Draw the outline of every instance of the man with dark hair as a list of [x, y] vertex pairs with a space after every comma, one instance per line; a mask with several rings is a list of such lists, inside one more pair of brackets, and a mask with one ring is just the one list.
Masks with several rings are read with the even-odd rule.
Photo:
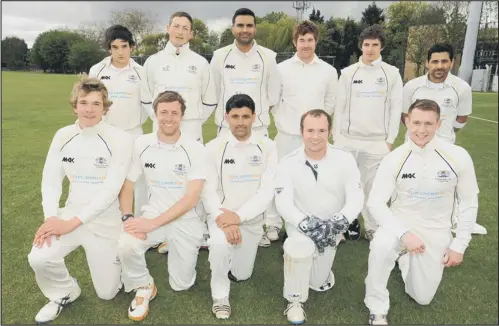
[[356, 217], [362, 208], [364, 201], [359, 172], [354, 158], [350, 153], [334, 147], [328, 141], [331, 130], [331, 117], [327, 111], [316, 109], [304, 113], [301, 119], [300, 128], [303, 139], [303, 145], [280, 160], [275, 181], [275, 200], [278, 211], [285, 220], [288, 237], [284, 243], [284, 282], [283, 297], [289, 301], [285, 313], [289, 322], [293, 324], [302, 324], [306, 319], [303, 304], [308, 298], [309, 288], [320, 292], [330, 290], [335, 283], [334, 275], [331, 271], [340, 235], [347, 230], [349, 225]]
[[[137, 137], [143, 134], [142, 125], [150, 115], [152, 120], [153, 115], [151, 104], [151, 96], [148, 89], [147, 84], [143, 82], [144, 74], [143, 67], [134, 61], [131, 57], [135, 44], [132, 33], [126, 27], [119, 25], [113, 25], [106, 30], [105, 35], [105, 43], [110, 55], [90, 68], [89, 76], [100, 79], [106, 86], [109, 92], [109, 96], [113, 103], [104, 119], [108, 123], [126, 131], [134, 137]], [[139, 180], [136, 185], [135, 194], [135, 214], [140, 214], [140, 210], [142, 206], [147, 200], [147, 189], [145, 185], [145, 180]]]
[[231, 132], [216, 138], [206, 145], [210, 156], [211, 176], [207, 183], [212, 202], [204, 205], [210, 213], [222, 206], [223, 214], [213, 213], [208, 216], [208, 222], [210, 235], [209, 244], [209, 259], [212, 273], [211, 278], [211, 287], [213, 302], [212, 311], [218, 319], [226, 319], [230, 317], [231, 309], [229, 301], [230, 281], [243, 281], [251, 278], [259, 242], [262, 236], [264, 218], [263, 213], [274, 197], [273, 181], [277, 167], [277, 151], [274, 142], [267, 137], [252, 132], [252, 125], [255, 119], [255, 104], [251, 97], [245, 94], [235, 94], [227, 101], [225, 119], [230, 128]]
[[[334, 120], [333, 137], [335, 145], [351, 152], [355, 157], [361, 173], [365, 197], [369, 194], [376, 171], [380, 161], [391, 149], [399, 131], [403, 83], [398, 69], [382, 61], [381, 54], [386, 42], [386, 37], [380, 25], [373, 25], [362, 32], [359, 38], [359, 46], [362, 51], [362, 55], [358, 62], [342, 70], [337, 91], [337, 101], [334, 113]], [[376, 222], [365, 207], [361, 212], [364, 222], [365, 238], [371, 240], [373, 235], [377, 228]], [[352, 224], [347, 234], [348, 238], [358, 240], [360, 236], [360, 226], [357, 219]]]
[[[423, 76], [411, 80], [403, 87], [403, 97], [402, 122], [405, 123], [405, 118], [407, 115], [407, 111], [411, 104], [418, 99], [430, 99], [436, 101], [439, 105], [441, 109], [441, 126], [437, 131], [436, 136], [447, 142], [455, 143], [456, 133], [465, 126], [469, 116], [472, 112], [472, 92], [471, 88], [465, 81], [454, 75], [450, 72], [454, 64], [454, 50], [451, 44], [439, 43], [432, 46], [428, 51], [426, 66], [428, 73]], [[479, 234], [486, 234], [487, 232], [483, 226], [476, 224], [473, 232]], [[457, 222], [458, 216], [454, 217], [454, 227]], [[409, 131], [406, 132], [406, 142], [409, 138]], [[456, 208], [455, 213], [459, 212]]]
[[[444, 268], [462, 264], [464, 253], [471, 239], [471, 235], [477, 216], [479, 191], [472, 160], [467, 150], [436, 137], [437, 130], [442, 124], [440, 107], [434, 100], [415, 100], [408, 109], [405, 123], [409, 131], [409, 140], [384, 157], [379, 167], [367, 203], [367, 207], [379, 225], [370, 246], [367, 277], [365, 281], [366, 287], [365, 303], [370, 312], [369, 325], [387, 325], [387, 315], [389, 308], [388, 280], [397, 259], [405, 287], [405, 292], [421, 305], [428, 305], [432, 300], [442, 279]], [[455, 239], [450, 231], [452, 225], [450, 217], [453, 213], [455, 200], [459, 201], [459, 220]], [[392, 199], [389, 208], [386, 203]]]
[[[293, 42], [297, 50], [293, 57], [278, 64], [278, 69], [281, 83], [280, 92], [280, 100], [272, 111], [277, 131], [275, 140], [278, 151], [279, 159], [301, 146], [302, 140], [298, 122], [303, 113], [311, 109], [323, 109], [329, 114], [333, 114], [336, 97], [335, 93], [337, 89], [338, 76], [335, 68], [317, 57], [315, 51], [319, 36], [318, 28], [313, 22], [303, 21], [293, 27]], [[280, 220], [268, 221], [267, 230], [267, 238], [272, 241], [276, 241], [283, 222]]]
[[186, 111], [186, 103], [178, 92], [166, 91], [157, 95], [153, 105], [159, 127], [157, 132], [141, 136], [136, 139], [133, 150], [132, 165], [122, 188], [120, 204], [124, 212], [131, 212], [133, 195], [133, 183], [144, 173], [150, 193], [149, 202], [144, 207], [141, 217], [134, 217], [129, 214], [125, 215], [124, 231], [119, 242], [119, 254], [123, 269], [122, 276], [126, 292], [136, 291], [135, 297], [131, 303], [128, 312], [129, 318], [136, 321], [144, 320], [149, 310], [149, 303], [156, 295], [157, 289], [148, 269], [144, 255], [148, 248], [158, 243], [168, 241], [168, 264], [169, 284], [174, 291], [188, 290], [194, 284], [196, 277], [196, 266], [199, 247], [203, 238], [203, 217], [200, 213], [200, 199], [207, 174], [208, 155], [204, 146], [180, 131], [181, 121]]

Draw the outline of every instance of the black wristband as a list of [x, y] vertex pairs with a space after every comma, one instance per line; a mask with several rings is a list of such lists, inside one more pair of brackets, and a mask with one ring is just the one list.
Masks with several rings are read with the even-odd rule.
[[132, 217], [134, 217], [134, 215], [130, 213], [128, 214], [126, 214], [121, 217], [122, 222], [124, 222], [128, 219]]

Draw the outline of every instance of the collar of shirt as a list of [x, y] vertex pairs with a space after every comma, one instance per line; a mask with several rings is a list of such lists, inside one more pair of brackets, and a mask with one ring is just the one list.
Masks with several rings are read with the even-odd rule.
[[426, 86], [431, 89], [439, 89], [452, 86], [450, 84], [450, 79], [452, 75], [450, 72], [449, 72], [445, 80], [441, 83], [435, 83], [430, 81], [428, 77], [428, 72], [426, 75]]
[[75, 121], [75, 125], [76, 129], [80, 134], [85, 135], [95, 135], [99, 133], [101, 131], [105, 124], [106, 123], [102, 120], [98, 123], [95, 125], [91, 127], [87, 127], [82, 129], [79, 124], [79, 120], [78, 119]]
[[[302, 145], [299, 150], [299, 156], [300, 160], [304, 163], [309, 160], [312, 160], [312, 158], [309, 158], [306, 154], [304, 145]], [[331, 145], [329, 143], [326, 148], [326, 152], [324, 157], [318, 160], [315, 160], [313, 161], [322, 162], [326, 160], [330, 157], [330, 153], [329, 155]]]
[[252, 56], [257, 50], [257, 44], [256, 40], [253, 40], [253, 44], [251, 49], [247, 52], [245, 53], [239, 50], [236, 43], [238, 41], [234, 40], [233, 45], [233, 46], [237, 52], [238, 51], [239, 53], [248, 57]]
[[[177, 48], [169, 41], [168, 40], [167, 44], [164, 49], [166, 53], [171, 54], [176, 54], [177, 50]], [[179, 48], [179, 55], [181, 55], [189, 51], [190, 48], [189, 43], [187, 43], [185, 44]]]
[[240, 144], [244, 144], [243, 145], [247, 144], [251, 144], [258, 145], [258, 140], [256, 136], [252, 133], [249, 138], [245, 141], [240, 141], [236, 139], [234, 135], [230, 132], [227, 137], [228, 142], [231, 147], [235, 147]]
[[373, 61], [373, 62], [369, 64], [365, 64], [362, 60], [362, 56], [360, 56], [359, 59], [359, 65], [363, 67], [377, 67], [381, 65], [382, 61], [382, 56], [381, 56], [377, 59]]
[[409, 146], [412, 151], [416, 153], [421, 153], [423, 154], [432, 151], [436, 148], [438, 144], [438, 140], [436, 136], [436, 134], [433, 139], [422, 148], [421, 148], [418, 146], [409, 138], [408, 143], [409, 141]]
[[175, 143], [169, 144], [160, 141], [159, 136], [159, 129], [158, 132], [156, 132], [155, 136], [151, 144], [151, 146], [155, 146], [158, 148], [176, 149], [180, 148], [183, 143], [185, 139], [185, 138], [181, 132], [179, 138]]
[[319, 63], [318, 59], [319, 59], [315, 53], [314, 52], [314, 56], [311, 62], [310, 63], [306, 63], [301, 60], [295, 52], [295, 56], [294, 54], [293, 58], [296, 63], [307, 64], [315, 64]]
[[105, 58], [104, 57], [103, 61], [106, 67], [106, 68], [110, 68], [116, 70], [122, 70], [126, 68], [132, 68], [133, 60], [131, 57], [128, 62], [128, 63], [125, 67], [121, 68], [118, 68], [113, 65], [112, 64], [112, 58], [113, 57], [109, 56]]

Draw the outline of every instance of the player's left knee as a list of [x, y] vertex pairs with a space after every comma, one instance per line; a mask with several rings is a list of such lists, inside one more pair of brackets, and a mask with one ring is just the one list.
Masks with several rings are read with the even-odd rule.
[[103, 300], [111, 300], [115, 297], [119, 290], [116, 286], [112, 286], [114, 287], [110, 287], [96, 288], [96, 293], [99, 298]]
[[235, 270], [231, 271], [234, 277], [239, 281], [245, 281], [249, 279], [252, 275], [253, 270], [252, 269], [250, 270]]
[[177, 275], [170, 275], [169, 278], [169, 283], [171, 287], [174, 291], [184, 291], [190, 289], [194, 284], [196, 276], [195, 272], [193, 276], [192, 275], [192, 274], [187, 275], [185, 274], [181, 276]]
[[414, 291], [411, 293], [412, 292], [407, 292], [418, 304], [423, 305], [429, 305], [433, 299], [435, 294], [432, 290], [432, 293], [426, 292], [420, 292]]

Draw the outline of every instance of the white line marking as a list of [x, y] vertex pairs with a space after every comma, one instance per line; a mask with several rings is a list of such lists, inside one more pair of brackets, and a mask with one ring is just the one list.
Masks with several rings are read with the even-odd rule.
[[485, 119], [472, 116], [468, 116], [471, 118], [485, 121], [494, 123], [498, 124], [498, 122], [496, 121]]

